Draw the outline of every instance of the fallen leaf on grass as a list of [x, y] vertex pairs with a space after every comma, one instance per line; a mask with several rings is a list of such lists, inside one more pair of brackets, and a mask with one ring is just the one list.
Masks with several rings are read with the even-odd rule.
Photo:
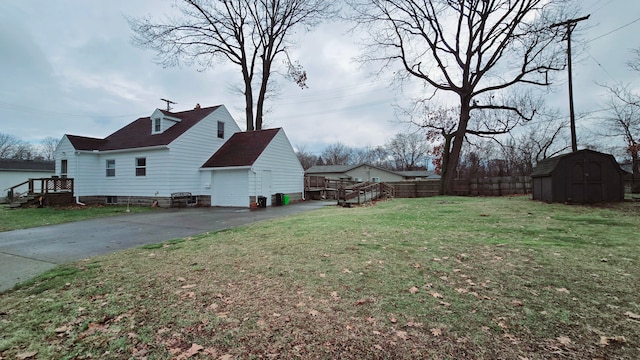
[[640, 320], [640, 315], [633, 313], [629, 311], [628, 311], [623, 315], [625, 315], [632, 319]]
[[360, 299], [355, 302], [355, 305], [358, 306], [364, 304], [368, 302], [368, 300], [363, 298], [364, 299]]
[[568, 293], [566, 294], [570, 293], [568, 289], [564, 288], [556, 288], [556, 291], [562, 293]]
[[412, 266], [417, 269], [421, 268], [421, 265], [418, 263], [416, 263]]
[[452, 304], [442, 301], [441, 300], [440, 305], [441, 305], [445, 307], [448, 307]]
[[403, 331], [396, 331], [395, 335], [399, 338], [405, 340], [407, 339], [407, 332]]
[[193, 288], [197, 286], [196, 284], [189, 284], [187, 285], [181, 286], [182, 289], [188, 289]]
[[234, 358], [233, 355], [229, 354], [224, 354], [226, 355], [222, 355], [218, 360], [230, 360]]
[[351, 273], [351, 270], [347, 269], [349, 268], [345, 268], [341, 271], [344, 273]]
[[605, 346], [609, 345], [612, 343], [626, 343], [626, 338], [623, 336], [612, 336], [614, 337], [601, 336], [600, 339], [599, 344]]
[[433, 336], [437, 336], [436, 337], [441, 335], [442, 333], [442, 329], [438, 328], [433, 328], [429, 330], [431, 331], [429, 332], [431, 332]]
[[189, 358], [195, 355], [203, 349], [205, 349], [203, 347], [195, 343], [191, 345], [191, 346], [188, 350], [178, 356], [177, 359], [184, 359]]
[[34, 357], [39, 352], [35, 351], [30, 351], [32, 352], [27, 352], [18, 354], [16, 355], [16, 359], [21, 359], [19, 360], [28, 359]]
[[187, 280], [183, 277], [178, 277], [176, 280], [180, 282], [184, 282]]
[[414, 286], [410, 288], [409, 291], [412, 294], [414, 294], [418, 292], [419, 290], [419, 288], [418, 288]]
[[443, 294], [442, 296], [440, 293], [433, 291], [431, 292], [429, 292], [433, 297], [441, 299], [443, 298]]
[[319, 313], [319, 312], [315, 310], [310, 310], [309, 313], [309, 315], [314, 316], [314, 317], [320, 314]]
[[73, 329], [69, 326], [62, 326], [57, 328], [54, 331], [57, 333], [63, 333]]
[[383, 351], [383, 349], [381, 345], [376, 345], [378, 344], [374, 345], [374, 348], [378, 350]]
[[390, 322], [395, 323], [397, 323], [397, 318], [393, 317], [391, 317], [390, 320]]
[[561, 336], [556, 338], [560, 344], [565, 345], [567, 345], [571, 343], [571, 341], [569, 337], [563, 336]]
[[523, 306], [523, 303], [521, 301], [517, 300], [515, 300], [515, 299], [510, 302], [515, 306]]

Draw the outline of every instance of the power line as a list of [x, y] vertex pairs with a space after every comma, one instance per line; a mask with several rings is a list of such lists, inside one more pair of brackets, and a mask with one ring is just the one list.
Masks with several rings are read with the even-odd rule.
[[81, 117], [79, 118], [96, 117], [107, 118], [111, 119], [144, 115], [145, 113], [126, 114], [118, 115], [108, 115], [84, 113], [69, 113], [61, 112], [45, 109], [36, 108], [19, 105], [6, 102], [0, 100], [0, 108], [8, 110], [15, 111], [48, 115], [58, 115], [70, 117]]
[[586, 42], [589, 43], [599, 39], [609, 35], [620, 30], [633, 24], [639, 21], [640, 21], [640, 17], [639, 17], [634, 20], [628, 23], [610, 31], [597, 37], [592, 39]]

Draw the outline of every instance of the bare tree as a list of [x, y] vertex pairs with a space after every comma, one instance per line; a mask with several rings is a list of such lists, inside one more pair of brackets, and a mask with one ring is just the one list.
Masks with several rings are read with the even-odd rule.
[[386, 0], [350, 0], [357, 23], [369, 30], [371, 37], [369, 50], [362, 60], [382, 62], [384, 68], [399, 63], [402, 70], [397, 73], [406, 79], [417, 79], [436, 92], [441, 91], [455, 95], [459, 103], [456, 125], [450, 134], [454, 137], [444, 142], [443, 172], [442, 193], [452, 194], [453, 183], [461, 149], [474, 110], [501, 110], [513, 112], [517, 116], [528, 117], [512, 105], [501, 103], [498, 95], [515, 86], [524, 85], [546, 86], [550, 84], [550, 72], [563, 68], [565, 59], [558, 41], [562, 34], [558, 27], [550, 29], [550, 25], [564, 19], [561, 6], [566, 0]]
[[405, 134], [399, 133], [387, 142], [386, 147], [395, 161], [395, 170], [416, 170], [420, 168], [425, 168], [426, 162], [431, 151], [431, 146], [427, 141], [425, 136], [414, 133]]
[[[291, 45], [290, 39], [297, 29], [310, 29], [331, 14], [333, 1], [323, 0], [179, 0], [177, 6], [183, 16], [176, 18], [168, 18], [165, 23], [152, 22], [150, 18], [128, 19], [130, 26], [134, 33], [132, 42], [140, 47], [152, 49], [156, 52], [159, 63], [165, 66], [175, 66], [185, 63], [190, 65], [197, 64], [205, 68], [211, 68], [219, 60], [228, 61], [239, 66], [244, 85], [243, 92], [245, 99], [246, 131], [258, 130], [262, 128], [265, 102], [277, 58], [282, 58], [287, 67], [286, 71], [291, 79], [304, 88], [306, 84], [306, 73], [299, 64], [292, 62], [286, 52]], [[257, 100], [253, 99], [257, 91]]]
[[0, 159], [33, 159], [36, 155], [32, 146], [32, 145], [10, 134], [0, 133]]
[[54, 158], [54, 154], [57, 146], [59, 142], [59, 139], [52, 137], [47, 137], [40, 141], [40, 150], [41, 155], [44, 159], [45, 160], [53, 160]]
[[354, 164], [359, 164], [364, 163], [376, 166], [383, 168], [391, 168], [391, 165], [389, 161], [389, 154], [386, 148], [382, 146], [366, 146], [368, 147], [356, 148], [352, 148], [352, 155], [351, 162]]
[[310, 168], [315, 165], [318, 160], [317, 156], [308, 151], [306, 146], [297, 146], [297, 148], [296, 155], [304, 170], [306, 170]]
[[604, 119], [609, 128], [609, 136], [623, 137], [626, 147], [626, 153], [631, 157], [632, 171], [632, 193], [640, 193], [640, 94], [635, 93], [627, 86], [620, 85], [608, 87], [609, 97], [606, 104], [608, 109], [608, 114]]
[[321, 155], [325, 165], [348, 165], [353, 164], [353, 152], [351, 148], [339, 142], [331, 144], [325, 148]]

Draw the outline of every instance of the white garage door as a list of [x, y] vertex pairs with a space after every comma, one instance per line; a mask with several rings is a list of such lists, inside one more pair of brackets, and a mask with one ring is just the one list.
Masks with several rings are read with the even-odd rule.
[[249, 207], [248, 178], [248, 170], [225, 170], [221, 171], [212, 171], [212, 206], [222, 206], [245, 207]]

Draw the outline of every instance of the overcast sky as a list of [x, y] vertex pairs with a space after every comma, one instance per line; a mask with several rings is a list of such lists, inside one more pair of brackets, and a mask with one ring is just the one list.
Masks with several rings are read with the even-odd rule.
[[[244, 128], [243, 97], [231, 89], [241, 81], [235, 68], [223, 64], [203, 72], [196, 68], [163, 68], [154, 62], [154, 53], [130, 45], [131, 31], [125, 18], [150, 15], [156, 18], [173, 12], [170, 1], [150, 0], [57, 0], [53, 1], [19, 0], [1, 0], [0, 5], [0, 132], [37, 144], [45, 137], [61, 138], [65, 134], [103, 138], [139, 117], [149, 116], [156, 108], [165, 108], [161, 97], [177, 102], [173, 111], [191, 110], [197, 102], [206, 107], [224, 103], [240, 126]], [[345, 35], [346, 25], [331, 22], [307, 34], [291, 53], [308, 71], [308, 90], [280, 78], [280, 95], [267, 104], [271, 110], [265, 117], [266, 127], [283, 127], [294, 146], [304, 146], [317, 154], [328, 144], [337, 142], [358, 147], [382, 145], [395, 133], [408, 131], [408, 127], [395, 119], [392, 104], [403, 95], [394, 90], [387, 76], [372, 77], [372, 68], [363, 68], [352, 60], [360, 51], [353, 36]], [[625, 64], [631, 57], [630, 49], [640, 47], [640, 2], [636, 0], [585, 0], [582, 15], [592, 14], [590, 19], [577, 25], [587, 29], [574, 36], [573, 41], [588, 40], [588, 50], [574, 56], [574, 95], [577, 113], [601, 114], [603, 89], [595, 83], [631, 82], [640, 89], [639, 74], [628, 70]], [[548, 101], [559, 106], [568, 117], [566, 74]], [[581, 119], [578, 125], [579, 136], [587, 125], [592, 127], [598, 123]]]

